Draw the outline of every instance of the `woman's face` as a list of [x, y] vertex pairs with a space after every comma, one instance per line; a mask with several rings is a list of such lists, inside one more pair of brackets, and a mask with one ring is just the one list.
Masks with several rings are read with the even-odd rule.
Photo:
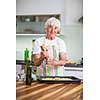
[[51, 25], [47, 27], [47, 38], [50, 39], [54, 39], [56, 34], [58, 33], [58, 27], [54, 25]]

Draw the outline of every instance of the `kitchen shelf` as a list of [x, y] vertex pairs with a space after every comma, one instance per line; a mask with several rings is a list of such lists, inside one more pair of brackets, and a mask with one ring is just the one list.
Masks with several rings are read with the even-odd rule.
[[[55, 17], [60, 20], [61, 19], [61, 15], [59, 14], [50, 14], [46, 15], [16, 15], [16, 36], [33, 36], [34, 35], [41, 36], [45, 35], [44, 29], [44, 25], [46, 20], [51, 17]], [[56, 34], [59, 36], [60, 34], [61, 33]]]
[[[16, 34], [16, 36], [45, 36], [47, 34]], [[57, 34], [57, 36], [61, 36], [63, 34]]]

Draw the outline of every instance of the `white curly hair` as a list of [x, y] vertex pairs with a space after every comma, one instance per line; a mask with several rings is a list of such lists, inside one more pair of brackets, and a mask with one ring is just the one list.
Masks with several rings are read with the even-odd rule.
[[58, 29], [58, 33], [60, 30], [60, 21], [54, 17], [49, 18], [45, 23], [45, 25], [44, 28], [46, 33], [47, 31], [48, 26], [53, 25], [55, 25]]

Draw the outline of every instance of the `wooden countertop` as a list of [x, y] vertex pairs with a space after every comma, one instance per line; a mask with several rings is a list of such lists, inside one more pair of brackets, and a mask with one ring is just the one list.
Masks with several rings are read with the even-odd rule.
[[83, 83], [75, 83], [71, 84], [70, 82], [70, 84], [62, 83], [51, 84], [43, 83], [36, 82], [32, 82], [32, 85], [30, 86], [26, 85], [22, 82], [16, 82], [16, 100], [83, 100], [82, 94], [83, 92]]

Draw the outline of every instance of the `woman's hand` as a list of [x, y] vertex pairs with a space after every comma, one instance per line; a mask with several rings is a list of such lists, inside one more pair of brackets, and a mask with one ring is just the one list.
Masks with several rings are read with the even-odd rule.
[[47, 61], [48, 58], [49, 56], [48, 50], [44, 51], [43, 52], [42, 50], [41, 55], [44, 59], [45, 57]]
[[58, 65], [58, 61], [53, 59], [51, 60], [52, 59], [48, 60], [47, 61], [47, 65], [56, 66]]
[[41, 49], [41, 56], [42, 58], [46, 58], [47, 61], [49, 57], [49, 55], [48, 50], [46, 45], [44, 43], [41, 47], [40, 45]]

